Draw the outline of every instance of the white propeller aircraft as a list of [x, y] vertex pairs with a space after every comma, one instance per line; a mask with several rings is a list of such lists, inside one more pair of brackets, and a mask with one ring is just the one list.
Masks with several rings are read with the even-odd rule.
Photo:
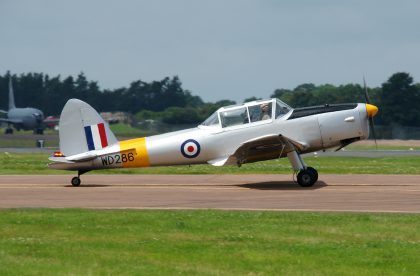
[[118, 141], [107, 124], [91, 106], [80, 100], [72, 99], [67, 102], [62, 111], [59, 124], [60, 151], [49, 158], [52, 162], [48, 166], [53, 169], [73, 170], [78, 172], [78, 176], [72, 178], [71, 184], [78, 187], [81, 183], [80, 175], [89, 171], [99, 169], [200, 164], [210, 164], [214, 166], [234, 165], [241, 166], [242, 164], [285, 157], [287, 156], [293, 168], [297, 173], [297, 182], [304, 187], [310, 187], [318, 180], [318, 174], [315, 169], [306, 165], [301, 157], [301, 154], [337, 147], [341, 148], [353, 142], [369, 138], [369, 121], [373, 124], [372, 118], [378, 111], [377, 107], [370, 104], [366, 93], [367, 103], [335, 104], [294, 109], [277, 99], [260, 100], [233, 106], [222, 107], [196, 128], [159, 135], [122, 141]]

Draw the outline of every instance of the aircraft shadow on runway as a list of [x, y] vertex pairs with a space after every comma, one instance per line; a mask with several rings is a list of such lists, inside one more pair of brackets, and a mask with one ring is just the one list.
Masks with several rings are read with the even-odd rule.
[[[96, 188], [107, 187], [111, 187], [112, 185], [96, 184], [83, 184], [85, 185], [81, 185], [76, 188]], [[72, 185], [66, 185], [63, 187], [68, 187], [75, 188]]]
[[261, 190], [316, 190], [325, 187], [327, 187], [327, 184], [323, 181], [319, 181], [316, 183], [311, 187], [300, 187], [298, 184], [291, 181], [270, 181], [266, 182], [261, 182], [251, 183], [236, 185], [234, 186], [245, 188]]
[[[319, 181], [311, 187], [301, 187], [296, 183], [292, 181], [268, 181], [266, 182], [260, 182], [250, 183], [244, 184], [222, 185], [222, 187], [226, 187], [233, 186], [242, 188], [262, 190], [314, 190], [322, 188], [328, 185], [323, 181]], [[114, 187], [143, 187], [141, 186], [148, 187], [154, 187], [154, 186], [138, 184], [140, 185], [111, 185], [113, 184], [108, 185], [104, 184], [85, 184], [76, 188], [91, 188]], [[215, 187], [215, 185], [182, 185], [182, 187]], [[175, 188], [178, 186], [166, 185], [154, 185], [157, 187], [166, 187]], [[67, 185], [63, 186], [72, 188], [72, 185]]]

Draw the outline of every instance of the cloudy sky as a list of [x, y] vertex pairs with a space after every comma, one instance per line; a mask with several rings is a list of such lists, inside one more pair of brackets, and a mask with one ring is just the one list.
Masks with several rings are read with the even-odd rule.
[[253, 96], [266, 98], [277, 88], [293, 88], [305, 82], [318, 84], [330, 83], [335, 84], [360, 83], [365, 74], [369, 86], [378, 86], [398, 70], [411, 73], [416, 82], [420, 82], [420, 1], [354, 0], [343, 1], [327, 0], [276, 1], [272, 0], [220, 0], [114, 1], [0, 0], [0, 75], [9, 70], [13, 73], [41, 72], [53, 75], [74, 76], [83, 71], [90, 80], [97, 81], [101, 88], [112, 89], [129, 85], [131, 81], [141, 79], [145, 81], [159, 80], [167, 76], [179, 75], [184, 88], [208, 101], [230, 99], [241, 102], [245, 98]]

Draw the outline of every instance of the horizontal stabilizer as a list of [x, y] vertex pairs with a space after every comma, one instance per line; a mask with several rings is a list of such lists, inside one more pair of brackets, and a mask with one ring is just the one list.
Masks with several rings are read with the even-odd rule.
[[57, 163], [65, 163], [70, 164], [75, 162], [73, 162], [68, 160], [64, 157], [56, 157], [52, 156], [48, 158], [51, 161]]
[[91, 152], [87, 152], [70, 156], [64, 158], [67, 160], [70, 161], [78, 162], [82, 161], [86, 161], [94, 159], [98, 156], [95, 151], [89, 151]]

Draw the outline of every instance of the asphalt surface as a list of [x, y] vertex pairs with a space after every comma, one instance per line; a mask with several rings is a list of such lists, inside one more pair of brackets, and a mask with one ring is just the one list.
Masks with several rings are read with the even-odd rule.
[[122, 208], [145, 209], [219, 209], [242, 210], [289, 210], [322, 211], [379, 212], [399, 212], [420, 213], [420, 176], [402, 175], [320, 175], [319, 181], [312, 188], [302, 188], [293, 182], [290, 175], [130, 175], [83, 175], [81, 187], [72, 187], [70, 183], [71, 175], [55, 176], [0, 176], [0, 208], [42, 207], [51, 208], [65, 208], [69, 207], [86, 208]]

